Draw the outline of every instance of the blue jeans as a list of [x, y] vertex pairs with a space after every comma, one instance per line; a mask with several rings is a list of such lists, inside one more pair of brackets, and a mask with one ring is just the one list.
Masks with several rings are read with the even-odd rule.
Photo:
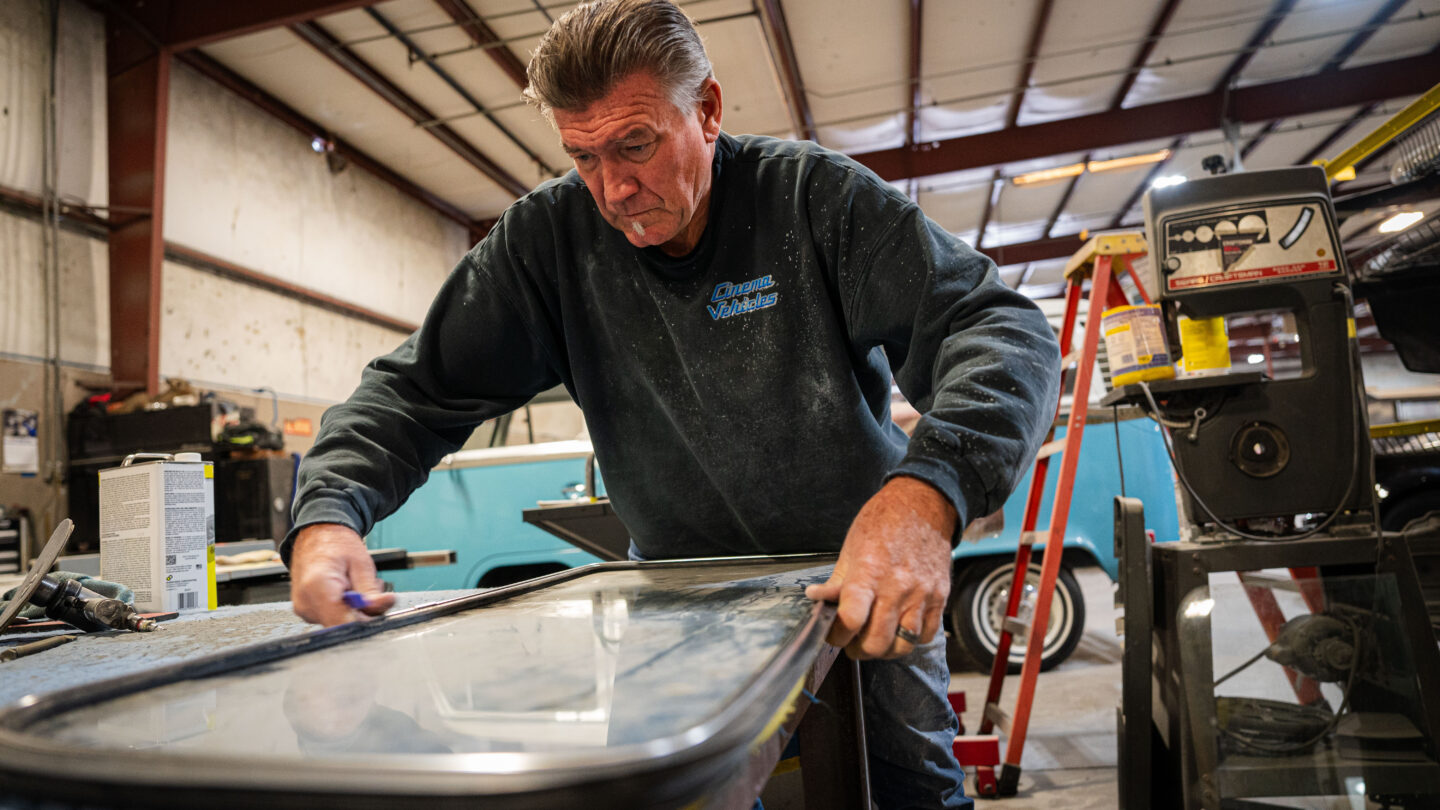
[[[974, 801], [964, 796], [964, 774], [955, 757], [952, 745], [960, 725], [947, 698], [950, 676], [943, 633], [903, 658], [860, 662], [860, 675], [872, 800], [880, 810], [972, 810]], [[628, 556], [635, 561], [645, 560], [632, 543]]]
[[960, 725], [946, 696], [950, 678], [943, 633], [903, 658], [860, 662], [860, 676], [872, 797], [879, 810], [918, 810], [922, 809], [971, 810], [974, 802], [965, 796], [963, 785], [964, 774], [955, 757], [952, 745]]

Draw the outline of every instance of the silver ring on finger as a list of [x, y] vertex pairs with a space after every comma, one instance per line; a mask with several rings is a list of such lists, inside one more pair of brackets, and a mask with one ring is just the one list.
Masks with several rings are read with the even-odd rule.
[[918, 646], [920, 643], [920, 637], [918, 633], [909, 629], [903, 625], [898, 625], [895, 632], [897, 638], [909, 643], [913, 646]]

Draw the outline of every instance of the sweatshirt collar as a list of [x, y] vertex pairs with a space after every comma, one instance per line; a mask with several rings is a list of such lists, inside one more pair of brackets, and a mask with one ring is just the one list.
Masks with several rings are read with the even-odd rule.
[[725, 162], [734, 155], [737, 145], [732, 137], [722, 131], [716, 141], [712, 170], [710, 197], [706, 226], [697, 245], [689, 253], [678, 257], [670, 256], [657, 246], [636, 249], [642, 264], [660, 276], [676, 280], [688, 279], [696, 275], [708, 266], [718, 240], [719, 223], [723, 215], [725, 184], [722, 169]]

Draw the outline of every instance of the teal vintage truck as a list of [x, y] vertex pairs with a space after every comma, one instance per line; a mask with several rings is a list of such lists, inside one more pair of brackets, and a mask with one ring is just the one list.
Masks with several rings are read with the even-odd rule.
[[[597, 557], [525, 521], [521, 513], [542, 501], [589, 500], [585, 484], [591, 449], [587, 441], [568, 441], [462, 451], [445, 458], [427, 480], [396, 513], [377, 524], [366, 540], [373, 547], [403, 547], [411, 550], [454, 549], [458, 563], [446, 567], [382, 573], [399, 590], [430, 590], [497, 586], [567, 568], [599, 561]], [[1122, 457], [1126, 494], [1144, 500], [1147, 526], [1158, 540], [1178, 539], [1173, 481], [1157, 424], [1140, 417], [1113, 422], [1110, 410], [1093, 410], [1083, 443], [1064, 547], [1064, 556], [1045, 641], [1043, 666], [1048, 669], [1066, 658], [1079, 642], [1084, 626], [1084, 600], [1071, 569], [1092, 565], [1100, 567], [1113, 580], [1119, 575], [1113, 547], [1112, 500], [1121, 490]], [[1005, 504], [1003, 528], [996, 537], [961, 544], [954, 552], [954, 583], [947, 618], [954, 639], [973, 658], [986, 666], [993, 658], [1013, 571], [1013, 562], [1029, 478]], [[1059, 463], [1051, 465], [1039, 526], [1047, 526]], [[1031, 579], [1038, 582], [1038, 562], [1031, 567]], [[1022, 651], [1016, 648], [1011, 663], [1018, 663]], [[594, 494], [603, 495], [602, 481]]]

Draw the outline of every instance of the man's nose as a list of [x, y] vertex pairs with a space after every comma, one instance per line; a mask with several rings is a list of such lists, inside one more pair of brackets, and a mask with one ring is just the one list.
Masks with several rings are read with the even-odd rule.
[[633, 173], [633, 168], [619, 161], [602, 161], [603, 182], [606, 192], [607, 202], [614, 204], [623, 202], [638, 191], [639, 185]]

